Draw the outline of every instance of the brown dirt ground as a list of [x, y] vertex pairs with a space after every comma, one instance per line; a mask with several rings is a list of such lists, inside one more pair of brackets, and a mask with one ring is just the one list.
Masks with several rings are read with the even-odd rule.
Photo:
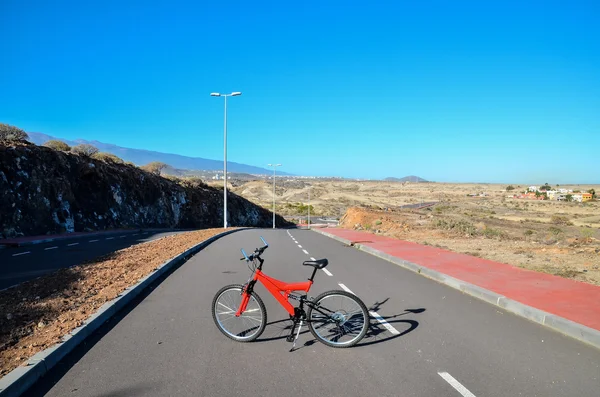
[[[582, 233], [581, 227], [526, 221], [510, 221], [471, 212], [464, 207], [441, 204], [425, 210], [382, 211], [355, 207], [349, 209], [341, 220], [340, 227], [361, 230], [480, 257], [536, 271], [543, 272], [594, 284], [600, 286], [600, 232], [596, 229], [590, 229], [592, 234]], [[457, 225], [449, 229], [448, 225]]]
[[[571, 203], [552, 201], [541, 201], [507, 198], [510, 194], [522, 192], [528, 187], [514, 184], [515, 191], [506, 192], [507, 184], [465, 183], [423, 183], [372, 181], [297, 179], [278, 177], [276, 184], [276, 213], [288, 216], [307, 216], [306, 212], [299, 212], [297, 204], [307, 204], [310, 195], [310, 202], [313, 207], [310, 214], [341, 217], [350, 206], [369, 207], [374, 209], [395, 208], [407, 204], [422, 202], [437, 201], [470, 207], [476, 210], [486, 209], [497, 212], [497, 216], [529, 218], [536, 221], [549, 222], [552, 215], [557, 213], [570, 217], [573, 225], [600, 228], [600, 202], [580, 203]], [[272, 181], [257, 180], [231, 187], [232, 191], [254, 203], [271, 210], [273, 202]], [[600, 185], [564, 185], [559, 188], [587, 191], [592, 188], [600, 192]], [[482, 192], [486, 194], [486, 198], [469, 198], [466, 194], [477, 194]]]
[[59, 270], [53, 273], [0, 292], [0, 377], [5, 375], [26, 361], [35, 354], [59, 342], [63, 336], [84, 323], [86, 319], [105, 303], [115, 298], [126, 288], [136, 283], [166, 261], [208, 238], [224, 231], [219, 228], [184, 233], [133, 246], [96, 259], [78, 266]]

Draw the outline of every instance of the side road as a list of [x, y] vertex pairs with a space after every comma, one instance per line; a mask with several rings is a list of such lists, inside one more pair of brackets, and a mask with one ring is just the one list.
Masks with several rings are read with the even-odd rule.
[[0, 290], [14, 286], [26, 281], [48, 274], [59, 269], [73, 266], [103, 255], [109, 254], [128, 247], [176, 234], [183, 233], [183, 231], [168, 229], [145, 229], [130, 231], [112, 231], [81, 233], [70, 233], [58, 235], [24, 237], [11, 240], [0, 240], [0, 247], [8, 241], [12, 244], [5, 249], [0, 249]]
[[24, 246], [44, 243], [62, 239], [81, 238], [102, 235], [106, 235], [151, 232], [173, 232], [177, 230], [171, 229], [147, 228], [138, 228], [134, 229], [118, 229], [101, 231], [83, 232], [78, 232], [57, 234], [45, 235], [29, 236], [6, 239], [0, 239], [0, 248], [9, 247], [20, 247]]
[[452, 287], [570, 336], [600, 348], [600, 287], [547, 274], [539, 273], [484, 259], [369, 233], [337, 228], [329, 228], [324, 230], [312, 229], [316, 232], [330, 237]]

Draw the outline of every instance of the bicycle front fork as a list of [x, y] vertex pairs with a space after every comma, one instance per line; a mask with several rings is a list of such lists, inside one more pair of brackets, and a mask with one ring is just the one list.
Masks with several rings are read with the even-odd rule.
[[253, 291], [254, 284], [256, 283], [256, 280], [252, 280], [250, 281], [244, 285], [241, 292], [242, 298], [240, 305], [236, 313], [235, 314], [236, 317], [239, 317], [246, 309], [252, 293]]

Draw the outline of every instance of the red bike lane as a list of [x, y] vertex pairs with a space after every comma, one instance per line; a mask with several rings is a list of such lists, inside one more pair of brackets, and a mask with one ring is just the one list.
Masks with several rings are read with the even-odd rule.
[[441, 249], [368, 233], [336, 228], [327, 228], [325, 232], [361, 245], [369, 247], [387, 254], [422, 266], [504, 296], [508, 298], [600, 331], [600, 287], [589, 284], [560, 277], [519, 268], [506, 264]]

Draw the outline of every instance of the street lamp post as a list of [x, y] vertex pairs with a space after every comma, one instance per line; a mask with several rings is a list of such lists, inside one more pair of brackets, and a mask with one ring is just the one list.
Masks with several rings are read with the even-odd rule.
[[224, 159], [224, 210], [223, 219], [224, 228], [226, 229], [228, 225], [227, 222], [227, 97], [232, 96], [237, 96], [241, 95], [241, 92], [233, 92], [230, 94], [210, 93], [211, 96], [220, 97], [224, 97]]
[[283, 165], [281, 164], [268, 164], [269, 167], [273, 167], [273, 229], [275, 229], [275, 173], [276, 167]]
[[308, 226], [307, 224], [309, 230], [310, 228], [310, 190], [311, 186], [309, 184], [308, 187], [308, 221], [307, 219]]

